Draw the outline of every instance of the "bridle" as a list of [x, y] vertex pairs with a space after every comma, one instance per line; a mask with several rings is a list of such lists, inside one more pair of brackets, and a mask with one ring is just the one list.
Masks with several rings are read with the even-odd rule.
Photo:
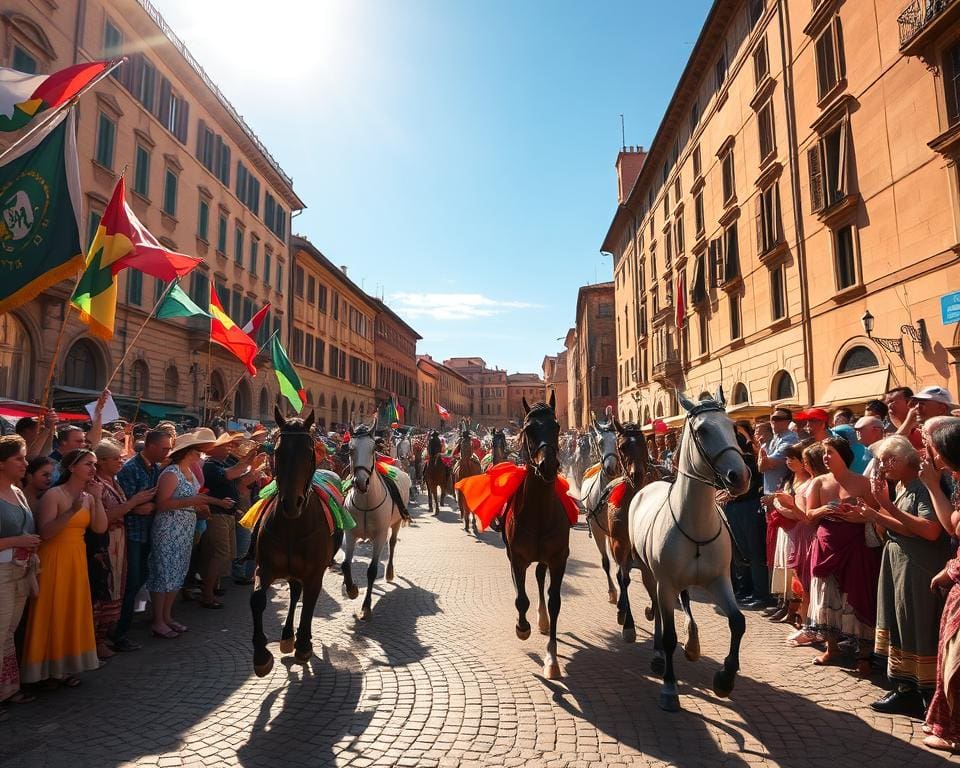
[[701, 460], [706, 462], [713, 474], [713, 478], [709, 479], [699, 474], [681, 469], [677, 461], [677, 473], [720, 490], [724, 490], [727, 486], [715, 465], [726, 452], [731, 451], [737, 453], [743, 460], [743, 453], [737, 444], [723, 446], [719, 451], [712, 454], [708, 453], [704, 447], [696, 429], [693, 428], [691, 418], [701, 414], [711, 412], [725, 412], [722, 406], [709, 400], [699, 404], [689, 411], [683, 435], [689, 432], [695, 448]]
[[[280, 459], [279, 451], [285, 439], [289, 440], [293, 438], [306, 439], [309, 443], [309, 448], [308, 452], [313, 463], [313, 467], [310, 472], [304, 489], [302, 495], [305, 500], [312, 487], [312, 482], [313, 476], [316, 470], [316, 461], [314, 449], [314, 438], [307, 432], [281, 432], [278, 438], [275, 452], [277, 459]], [[282, 508], [282, 504], [283, 496], [280, 488], [279, 477], [277, 477], [277, 499], [278, 507]], [[282, 465], [287, 462], [281, 462]]]
[[[604, 467], [605, 463], [608, 458], [613, 458], [617, 465], [622, 471], [624, 468], [618, 452], [615, 447], [613, 451], [609, 451], [605, 453], [601, 453], [601, 469], [606, 475], [606, 471]], [[608, 427], [604, 427], [604, 428], [597, 430], [598, 442], [602, 446], [602, 440], [601, 435], [605, 432], [616, 433]]]
[[536, 474], [539, 479], [545, 483], [553, 482], [546, 479], [540, 471], [538, 464], [533, 461], [534, 457], [545, 447], [553, 447], [553, 444], [545, 440], [541, 440], [537, 445], [535, 450], [531, 450], [531, 446], [527, 431], [529, 425], [529, 414], [525, 420], [521, 432], [523, 445], [526, 447], [528, 456], [530, 460], [528, 467]]
[[[355, 465], [351, 454], [350, 462], [354, 478], [354, 490], [360, 491], [356, 484], [356, 480], [361, 470], [367, 474], [368, 491], [376, 473], [375, 467], [376, 457], [376, 449], [374, 448], [371, 466], [361, 465]], [[361, 512], [368, 512], [378, 508], [382, 504], [387, 495], [387, 490], [385, 484], [383, 487], [383, 497], [380, 501], [368, 508], [363, 508], [358, 505], [355, 496], [353, 499], [353, 505], [355, 509]], [[362, 433], [354, 437], [368, 438], [372, 439], [371, 435]]]

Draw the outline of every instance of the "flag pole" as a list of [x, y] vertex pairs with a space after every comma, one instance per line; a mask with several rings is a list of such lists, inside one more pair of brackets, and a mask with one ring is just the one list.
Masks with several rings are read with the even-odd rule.
[[34, 134], [39, 131], [51, 122], [61, 113], [76, 105], [80, 97], [90, 90], [108, 76], [121, 64], [127, 61], [127, 57], [123, 56], [116, 59], [103, 71], [68, 101], [53, 110], [21, 136], [0, 154], [0, 161], [28, 140]]
[[[71, 301], [67, 300], [66, 305], [63, 311], [63, 317], [53, 352], [51, 358], [46, 380], [40, 402], [40, 409], [43, 410], [47, 408], [56, 366], [61, 348], [66, 326], [72, 309]], [[74, 287], [70, 294], [72, 296], [81, 278], [82, 272], [77, 277], [74, 283]]]
[[[236, 381], [229, 389], [225, 395], [220, 405], [220, 411], [226, 410], [225, 409], [230, 396], [237, 388], [243, 380], [247, 370], [244, 371]], [[279, 333], [279, 328], [258, 348], [257, 355], [261, 354], [263, 351]]]
[[169, 283], [142, 324], [132, 341], [128, 343], [120, 360], [107, 381], [105, 388], [109, 389], [110, 385], [118, 374], [125, 360], [139, 339], [149, 322], [154, 316], [172, 288], [179, 281], [175, 279]]

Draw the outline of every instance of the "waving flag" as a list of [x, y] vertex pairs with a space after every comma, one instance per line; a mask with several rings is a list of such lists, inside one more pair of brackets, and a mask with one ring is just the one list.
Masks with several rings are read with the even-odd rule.
[[160, 319], [166, 319], [182, 317], [202, 316], [209, 317], [208, 313], [193, 302], [189, 295], [180, 288], [177, 283], [171, 288], [158, 309], [155, 316]]
[[254, 315], [242, 328], [243, 332], [252, 337], [255, 338], [267, 314], [272, 305], [268, 302], [265, 306]]
[[306, 398], [304, 387], [294, 367], [276, 335], [274, 335], [271, 342], [272, 359], [274, 370], [278, 380], [281, 392], [291, 405], [295, 412], [299, 413], [302, 409]]
[[438, 403], [435, 403], [435, 407], [437, 412], [441, 419], [445, 421], [449, 419], [450, 415], [449, 411], [442, 406]]
[[211, 294], [209, 311], [211, 316], [211, 341], [223, 347], [232, 353], [243, 363], [252, 376], [256, 376], [257, 370], [254, 364], [254, 360], [258, 352], [258, 346], [241, 328], [237, 326], [224, 310], [216, 293], [215, 287], [211, 283]]
[[400, 423], [400, 416], [396, 404], [396, 395], [392, 392], [386, 403], [385, 408], [385, 415], [388, 424], [396, 423]]
[[78, 64], [48, 75], [35, 75], [8, 68], [0, 68], [0, 132], [15, 132], [30, 123], [40, 112], [58, 107], [68, 102], [108, 68], [113, 63], [108, 61], [96, 61]]

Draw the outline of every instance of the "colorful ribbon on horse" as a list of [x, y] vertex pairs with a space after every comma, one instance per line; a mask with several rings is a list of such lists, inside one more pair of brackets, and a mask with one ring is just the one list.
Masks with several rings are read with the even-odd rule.
[[601, 463], [596, 463], [588, 468], [584, 473], [583, 478], [585, 480], [592, 477], [596, 475], [600, 472], [601, 467]]
[[[466, 478], [456, 483], [455, 488], [463, 493], [466, 504], [475, 515], [480, 523], [482, 530], [487, 528], [496, 517], [501, 514], [522, 485], [527, 476], [528, 467], [515, 465], [509, 462], [501, 462], [490, 468], [486, 473]], [[565, 478], [558, 476], [553, 488], [564, 509], [571, 527], [577, 523], [579, 512], [575, 501], [569, 494], [569, 485]]]
[[[341, 530], [349, 530], [356, 526], [356, 522], [350, 513], [344, 508], [344, 497], [340, 487], [340, 477], [328, 470], [318, 469], [314, 474], [311, 485], [313, 490], [319, 498], [325, 510], [331, 518], [335, 528]], [[277, 492], [276, 480], [274, 480], [261, 490], [257, 501], [239, 521], [241, 525], [248, 529], [252, 530], [260, 518], [269, 507]]]

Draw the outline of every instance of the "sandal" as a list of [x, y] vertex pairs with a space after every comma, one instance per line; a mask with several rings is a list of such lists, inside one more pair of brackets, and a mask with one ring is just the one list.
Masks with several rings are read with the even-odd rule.
[[19, 691], [14, 694], [3, 702], [5, 704], [17, 704], [17, 705], [30, 703], [36, 701], [36, 696], [28, 694], [23, 691]]
[[178, 633], [182, 634], [188, 631], [188, 627], [184, 625], [170, 621], [169, 625], [171, 629]]
[[927, 748], [948, 752], [952, 754], [956, 754], [960, 753], [960, 745], [956, 742], [951, 742], [935, 735], [930, 735], [923, 739], [923, 743]]
[[159, 639], [166, 639], [170, 640], [178, 638], [181, 635], [172, 629], [167, 632], [161, 632], [157, 630], [152, 630], [152, 636]]
[[72, 675], [70, 675], [59, 681], [61, 686], [69, 688], [76, 688], [81, 684], [81, 680], [77, 677]]

